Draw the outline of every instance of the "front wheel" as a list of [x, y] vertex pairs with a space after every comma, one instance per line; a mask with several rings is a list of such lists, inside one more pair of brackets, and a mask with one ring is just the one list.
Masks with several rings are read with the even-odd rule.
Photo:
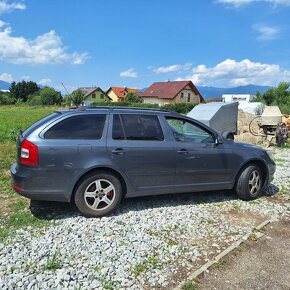
[[263, 180], [261, 171], [259, 167], [258, 166], [253, 164], [248, 166], [243, 170], [238, 179], [236, 186], [236, 192], [239, 198], [240, 198], [244, 200], [249, 200], [256, 199], [260, 194], [262, 187]]
[[122, 197], [122, 187], [120, 182], [118, 178], [113, 175], [109, 173], [103, 172], [96, 172], [89, 175], [83, 179], [79, 185], [76, 190], [75, 197], [75, 203], [78, 208], [85, 216], [92, 217], [100, 217], [105, 215], [111, 212], [118, 207], [121, 201]]

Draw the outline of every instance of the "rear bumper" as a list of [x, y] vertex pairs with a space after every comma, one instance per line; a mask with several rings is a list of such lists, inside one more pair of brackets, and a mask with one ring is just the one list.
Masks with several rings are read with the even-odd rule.
[[[36, 190], [32, 188], [31, 184], [35, 183], [37, 186], [37, 182], [35, 181], [39, 175], [38, 169], [32, 168], [21, 168], [20, 170], [15, 162], [10, 168], [12, 188], [19, 194], [23, 196], [32, 200], [60, 201], [61, 202], [70, 202], [71, 194], [67, 192], [59, 191], [47, 191], [44, 189], [40, 189], [35, 186]], [[51, 179], [46, 182], [53, 182]]]

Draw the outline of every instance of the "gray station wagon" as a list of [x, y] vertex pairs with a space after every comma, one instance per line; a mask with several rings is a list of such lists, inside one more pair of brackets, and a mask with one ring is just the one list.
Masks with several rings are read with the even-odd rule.
[[170, 111], [140, 108], [110, 107], [83, 107], [77, 109], [57, 111], [37, 122], [20, 134], [17, 143], [18, 155], [17, 162], [11, 166], [12, 186], [18, 193], [33, 200], [74, 202], [80, 211], [87, 216], [103, 216], [116, 208], [124, 197], [191, 192], [234, 189], [239, 197], [245, 200], [257, 198], [260, 194], [262, 188], [272, 180], [276, 165], [267, 151], [261, 148], [228, 140], [210, 128], [195, 120]]

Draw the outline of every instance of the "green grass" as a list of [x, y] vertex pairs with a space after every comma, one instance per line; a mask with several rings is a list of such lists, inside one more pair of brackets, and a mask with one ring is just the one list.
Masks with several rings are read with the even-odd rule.
[[141, 273], [146, 271], [150, 269], [155, 269], [159, 267], [160, 266], [160, 262], [158, 258], [154, 256], [151, 256], [147, 258], [142, 262], [140, 263], [135, 265], [132, 269], [132, 271], [135, 276], [136, 277], [140, 275]]
[[28, 127], [33, 123], [47, 115], [53, 112], [57, 108], [53, 107], [37, 107], [15, 106], [0, 106], [0, 142], [9, 141], [15, 141], [18, 135], [19, 130], [24, 130]]
[[18, 195], [11, 187], [11, 178], [9, 170], [12, 163], [16, 161], [16, 140], [19, 130], [23, 130], [41, 118], [53, 112], [57, 108], [49, 107], [36, 107], [38, 108], [21, 106], [0, 106], [0, 201], [0, 242], [5, 240], [11, 234], [15, 233], [15, 230], [28, 226], [37, 227], [42, 227], [48, 224], [46, 221], [40, 220], [33, 216], [28, 209], [29, 200]]
[[198, 288], [196, 282], [192, 281], [187, 281], [189, 282], [185, 282], [182, 286], [181, 289], [184, 290], [197, 290]]
[[49, 256], [44, 266], [45, 271], [46, 270], [50, 270], [54, 271], [61, 268], [61, 264], [60, 255], [59, 251], [55, 251], [51, 256]]

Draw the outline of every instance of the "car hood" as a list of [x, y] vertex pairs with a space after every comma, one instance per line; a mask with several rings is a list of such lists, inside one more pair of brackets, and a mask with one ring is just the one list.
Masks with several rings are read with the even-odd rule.
[[234, 146], [235, 146], [241, 149], [252, 149], [266, 151], [263, 148], [258, 146], [246, 143], [238, 142], [233, 142]]

